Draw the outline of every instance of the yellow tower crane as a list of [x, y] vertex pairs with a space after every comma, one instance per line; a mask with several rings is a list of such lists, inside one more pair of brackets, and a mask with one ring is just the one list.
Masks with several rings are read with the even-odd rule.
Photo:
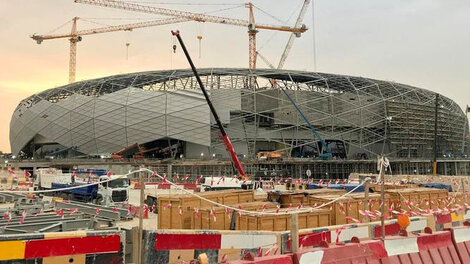
[[[73, 83], [75, 81], [76, 69], [76, 55], [77, 43], [82, 40], [82, 36], [96, 34], [119, 31], [130, 31], [137, 28], [142, 28], [170, 24], [185, 22], [191, 20], [184, 18], [172, 18], [157, 20], [135, 23], [112, 26], [83, 30], [77, 30], [77, 23], [78, 17], [74, 17], [72, 21], [72, 29], [70, 34], [59, 34], [41, 35], [35, 34], [30, 37], [40, 44], [45, 40], [68, 38], [70, 43], [69, 70], [69, 83]], [[126, 47], [130, 46], [126, 44]]]
[[249, 10], [249, 20], [236, 19], [210, 15], [176, 10], [169, 9], [126, 2], [113, 0], [73, 0], [77, 3], [81, 3], [125, 10], [146, 13], [163, 15], [197, 21], [200, 22], [206, 22], [223, 24], [246, 27], [248, 28], [249, 42], [249, 69], [256, 69], [256, 35], [260, 29], [271, 30], [295, 33], [298, 38], [301, 33], [305, 32], [307, 29], [305, 25], [299, 27], [277, 26], [262, 24], [256, 24], [253, 13], [253, 7], [252, 3], [246, 3], [246, 6]]

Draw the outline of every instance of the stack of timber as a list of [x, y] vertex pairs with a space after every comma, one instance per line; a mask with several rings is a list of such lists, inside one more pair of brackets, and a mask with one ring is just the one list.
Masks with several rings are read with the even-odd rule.
[[[237, 215], [236, 228], [238, 230], [246, 230], [269, 231], [285, 231], [290, 230], [291, 214], [282, 214], [287, 210], [281, 210], [280, 214], [272, 215]], [[300, 229], [320, 227], [331, 225], [331, 211], [326, 209], [314, 209], [310, 212], [303, 212], [298, 214], [298, 228]], [[275, 213], [277, 210], [266, 210], [265, 212]]]
[[[191, 218], [191, 229], [230, 230], [236, 230], [236, 224], [239, 220], [240, 214], [231, 210], [228, 210], [228, 215], [225, 208], [221, 207], [208, 207], [199, 209], [198, 212], [193, 211]], [[263, 202], [255, 201], [256, 202], [245, 203], [233, 205], [230, 205], [235, 208], [240, 208], [247, 211], [261, 211], [269, 209], [275, 209], [278, 205], [278, 203], [267, 202]], [[214, 217], [211, 213], [216, 215], [214, 219]]]
[[[191, 229], [191, 216], [193, 213], [195, 208], [199, 209], [202, 208], [212, 207], [213, 204], [192, 195], [164, 195], [158, 197], [158, 229]], [[212, 191], [199, 193], [199, 195], [211, 201], [226, 205], [233, 205], [254, 202], [254, 192], [250, 190], [225, 190], [223, 191]]]

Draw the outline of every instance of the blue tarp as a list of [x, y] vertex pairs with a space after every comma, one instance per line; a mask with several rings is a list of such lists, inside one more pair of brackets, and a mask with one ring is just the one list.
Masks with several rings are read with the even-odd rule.
[[106, 175], [107, 171], [108, 170], [102, 169], [97, 169], [92, 168], [88, 169], [75, 169], [71, 171], [75, 171], [78, 174], [89, 174], [91, 170], [93, 173], [94, 174], [99, 176]]
[[[346, 190], [346, 192], [348, 192], [352, 190], [356, 187], [357, 187], [357, 184], [329, 184], [328, 187], [330, 189], [335, 189]], [[305, 187], [307, 187], [307, 189], [317, 189], [321, 188], [326, 187], [326, 184], [322, 184], [321, 186], [317, 184], [309, 184]], [[365, 189], [364, 185], [362, 185], [353, 192], [364, 192], [365, 190]], [[372, 193], [374, 191], [371, 189], [368, 191]]]
[[[71, 189], [62, 192], [83, 195], [93, 195], [93, 196], [97, 193], [98, 187], [98, 185], [89, 185], [91, 186], [87, 186], [79, 188]], [[73, 187], [81, 185], [85, 185], [85, 183], [66, 184], [56, 183], [52, 183], [51, 185], [52, 189], [59, 189]]]
[[423, 183], [418, 185], [421, 187], [430, 188], [445, 189], [449, 191], [450, 192], [452, 192], [452, 186], [450, 184], [436, 183]]

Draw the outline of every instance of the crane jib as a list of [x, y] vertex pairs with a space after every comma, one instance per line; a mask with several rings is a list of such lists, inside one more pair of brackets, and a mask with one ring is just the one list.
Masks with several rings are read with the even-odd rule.
[[246, 175], [239, 159], [227, 134], [211, 101], [208, 95], [204, 85], [199, 75], [182, 39], [178, 31], [171, 31], [172, 35], [176, 36], [189, 63], [191, 68], [202, 91], [208, 105], [212, 113], [220, 131], [220, 136], [226, 147], [227, 151], [231, 157], [234, 166], [238, 171], [241, 177]]

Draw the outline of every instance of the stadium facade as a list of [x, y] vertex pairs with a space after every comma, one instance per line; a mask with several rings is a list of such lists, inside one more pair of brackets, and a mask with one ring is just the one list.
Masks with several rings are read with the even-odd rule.
[[[433, 156], [436, 97], [434, 92], [403, 84], [366, 78], [313, 72], [261, 69], [256, 70], [220, 68], [216, 69], [201, 69], [200, 73], [216, 109], [238, 153], [248, 158], [254, 158], [260, 151], [276, 151], [292, 157], [316, 157], [322, 150], [318, 140], [281, 89], [286, 91], [338, 158], [358, 158], [373, 157], [382, 153], [391, 157], [404, 158], [429, 158]], [[65, 155], [108, 155], [135, 143], [143, 147], [145, 156], [154, 158], [177, 157], [195, 158], [206, 157], [226, 157], [225, 147], [217, 135], [218, 131], [208, 107], [193, 75], [190, 70], [173, 70], [131, 73], [78, 82], [44, 91], [24, 99], [15, 110], [10, 123], [10, 141], [13, 154], [40, 158], [52, 152], [58, 153], [64, 150]], [[462, 156], [462, 146], [468, 133], [464, 128], [467, 124], [466, 116], [460, 107], [453, 101], [441, 94], [438, 101], [437, 121], [438, 155]]]

